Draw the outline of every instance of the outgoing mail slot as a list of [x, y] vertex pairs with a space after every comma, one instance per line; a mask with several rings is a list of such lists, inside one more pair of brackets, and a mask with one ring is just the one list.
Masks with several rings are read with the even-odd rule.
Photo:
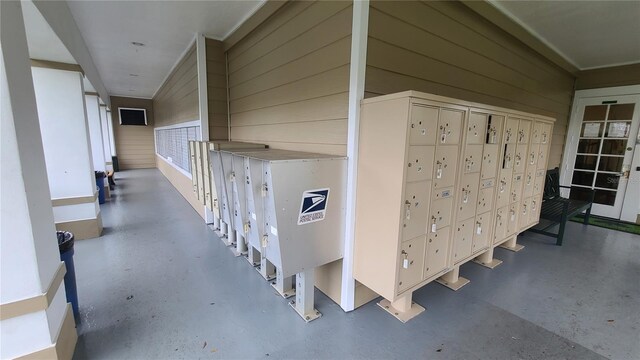
[[472, 218], [476, 212], [476, 204], [478, 196], [479, 174], [475, 173], [476, 174], [467, 174], [462, 178], [458, 195], [458, 219], [461, 220]]
[[453, 246], [453, 250], [452, 254], [454, 263], [456, 263], [470, 256], [472, 252], [472, 242], [474, 231], [474, 226], [475, 218], [470, 218], [470, 219], [463, 221], [457, 223], [454, 228]]
[[433, 171], [433, 166], [434, 146], [410, 146], [409, 148], [407, 160], [407, 182], [417, 181], [426, 180], [431, 178]]
[[467, 145], [465, 148], [465, 153], [463, 161], [463, 173], [473, 173], [480, 172], [482, 163], [482, 159], [483, 145]]
[[438, 108], [419, 105], [413, 105], [411, 109], [411, 118], [409, 127], [410, 135], [409, 141], [410, 145], [435, 145], [436, 141], [438, 122], [438, 116], [439, 112]]
[[427, 231], [427, 223], [429, 212], [429, 207], [431, 187], [430, 181], [421, 181], [419, 182], [407, 183], [405, 187], [405, 194], [402, 213], [403, 225], [403, 240], [407, 240], [412, 239], [420, 235], [424, 235]]
[[436, 150], [435, 161], [433, 165], [433, 184], [435, 189], [439, 189], [452, 186], [455, 184], [457, 167], [458, 146], [452, 145], [447, 145], [445, 146], [438, 146]]

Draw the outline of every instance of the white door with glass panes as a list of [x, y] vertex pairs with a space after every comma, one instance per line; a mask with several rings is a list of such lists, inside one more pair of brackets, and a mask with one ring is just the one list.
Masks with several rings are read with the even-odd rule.
[[638, 137], [640, 106], [640, 92], [615, 95], [625, 88], [640, 88], [636, 86], [632, 87], [609, 88], [617, 91], [610, 95], [605, 95], [607, 89], [577, 91], [574, 103], [565, 149], [562, 174], [562, 185], [572, 186], [569, 196], [575, 199], [586, 199], [589, 193], [587, 189], [595, 189], [595, 197], [591, 214], [612, 218], [620, 219], [623, 205], [638, 208], [639, 199], [635, 188], [629, 189], [634, 198], [625, 196], [628, 187], [639, 187], [639, 183], [630, 183], [629, 179], [632, 171], [639, 171], [631, 166]]

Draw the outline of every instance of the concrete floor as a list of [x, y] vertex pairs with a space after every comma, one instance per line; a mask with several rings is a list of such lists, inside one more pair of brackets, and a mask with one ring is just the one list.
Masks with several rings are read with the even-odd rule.
[[156, 169], [119, 172], [114, 199], [101, 207], [105, 229], [103, 237], [76, 242], [75, 259], [81, 317], [75, 359], [188, 359], [195, 358], [246, 359], [258, 358], [469, 359], [640, 359], [640, 236], [569, 223], [563, 248], [554, 246], [552, 238], [525, 233], [519, 242], [527, 247], [517, 254], [498, 249], [495, 256], [505, 262], [493, 271], [471, 263], [462, 267], [461, 274], [472, 282], [456, 293], [438, 284], [430, 284], [415, 293], [414, 300], [427, 308], [426, 312], [406, 324], [400, 323], [372, 302], [351, 313], [345, 313], [337, 305], [316, 290], [317, 307], [324, 317], [307, 325], [244, 260], [234, 257], [181, 196]]

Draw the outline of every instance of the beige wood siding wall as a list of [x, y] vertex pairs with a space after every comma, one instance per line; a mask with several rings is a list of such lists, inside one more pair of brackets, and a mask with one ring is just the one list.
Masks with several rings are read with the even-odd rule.
[[[113, 125], [114, 137], [119, 165], [120, 169], [152, 168], [156, 167], [155, 160], [154, 120], [154, 116], [152, 104], [152, 100], [148, 99], [131, 98], [123, 97], [111, 97], [111, 112]], [[147, 113], [148, 126], [124, 126], [120, 125], [118, 109], [120, 107], [145, 108]]]
[[206, 51], [207, 81], [209, 138], [212, 140], [228, 140], [227, 94], [226, 71], [226, 61], [224, 48], [222, 42], [211, 39], [206, 39]]
[[577, 90], [612, 87], [619, 86], [635, 85], [640, 84], [640, 63], [628, 65], [581, 71], [578, 74], [576, 82], [576, 90]]
[[199, 102], [198, 85], [197, 62], [195, 43], [187, 52], [177, 65], [156, 94], [153, 99], [153, 106], [155, 113], [155, 126], [157, 127], [175, 124], [199, 119]]
[[400, 1], [396, 2], [372, 1], [370, 10], [366, 76], [365, 85], [366, 97], [408, 90], [415, 90], [550, 116], [557, 119], [554, 130], [549, 166], [554, 167], [560, 164], [573, 93], [574, 76], [551, 62], [531, 49], [515, 38], [459, 2], [440, 2]]
[[265, 143], [276, 148], [346, 155], [349, 73], [352, 11], [352, 3], [347, 1], [319, 1], [315, 2], [293, 1], [285, 5], [241, 40], [228, 50], [231, 132], [231, 140]]

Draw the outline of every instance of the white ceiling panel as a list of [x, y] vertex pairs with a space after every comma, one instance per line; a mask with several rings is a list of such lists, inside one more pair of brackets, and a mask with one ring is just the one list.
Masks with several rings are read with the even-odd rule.
[[640, 1], [514, 1], [490, 0], [498, 9], [519, 23], [537, 37], [555, 50], [581, 70], [640, 62]]
[[[115, 95], [150, 98], [154, 95], [169, 72], [192, 42], [197, 33], [202, 33], [211, 38], [222, 40], [263, 4], [263, 0], [253, 1], [68, 1], [69, 7], [83, 36], [104, 83], [110, 94]], [[144, 43], [144, 46], [133, 46], [132, 42]]]

